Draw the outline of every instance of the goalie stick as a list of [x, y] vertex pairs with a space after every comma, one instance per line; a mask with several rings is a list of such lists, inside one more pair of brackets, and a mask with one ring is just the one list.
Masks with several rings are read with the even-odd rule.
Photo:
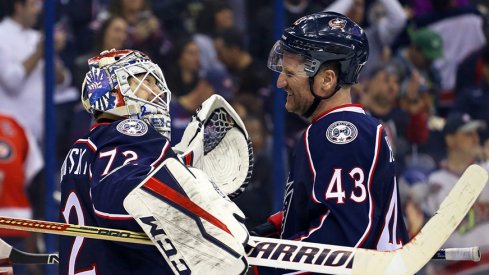
[[[247, 247], [248, 260], [251, 265], [258, 265], [322, 273], [345, 274], [413, 274], [423, 267], [433, 256], [457, 227], [473, 204], [486, 184], [488, 177], [486, 170], [477, 165], [471, 165], [462, 176], [442, 203], [439, 209], [414, 238], [398, 250], [386, 252], [366, 249], [303, 242], [256, 237], [251, 238], [255, 243], [254, 247]], [[5, 228], [72, 236], [77, 236], [135, 243], [152, 244], [148, 237], [143, 233], [129, 231], [32, 220], [28, 220], [0, 217], [0, 227]]]

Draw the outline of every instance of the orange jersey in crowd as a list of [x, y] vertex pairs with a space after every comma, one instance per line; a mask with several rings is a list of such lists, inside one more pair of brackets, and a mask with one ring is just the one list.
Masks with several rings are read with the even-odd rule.
[[[32, 210], [26, 192], [27, 185], [35, 174], [39, 171], [42, 166], [42, 159], [37, 145], [23, 127], [12, 118], [4, 115], [0, 115], [0, 216], [6, 216], [22, 218], [32, 218]], [[28, 235], [28, 232], [12, 230], [0, 229], [0, 237], [20, 237]]]

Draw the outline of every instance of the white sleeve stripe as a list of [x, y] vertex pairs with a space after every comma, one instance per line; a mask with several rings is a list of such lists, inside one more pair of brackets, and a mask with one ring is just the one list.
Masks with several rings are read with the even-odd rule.
[[111, 220], [129, 220], [134, 218], [130, 215], [122, 214], [112, 214], [103, 212], [96, 209], [93, 203], [93, 201], [91, 193], [91, 188], [89, 191], [89, 195], [90, 199], [92, 202], [92, 207], [94, 211], [95, 214], [100, 217]]
[[369, 221], [364, 233], [355, 246], [355, 248], [356, 248], [362, 244], [365, 240], [368, 235], [369, 232], [371, 227], [374, 207], [371, 195], [371, 188], [372, 180], [376, 167], [378, 160], [378, 158], [380, 147], [382, 135], [382, 129], [383, 129], [382, 125], [378, 125], [377, 130], [375, 142], [375, 148], [374, 155], [371, 167], [369, 173], [367, 185], [367, 191], [369, 199]]
[[103, 212], [96, 209], [94, 205], [93, 207], [94, 211], [97, 216], [107, 219], [112, 220], [127, 220], [132, 219], [134, 218], [130, 215], [122, 214], [112, 214]]
[[87, 144], [88, 147], [94, 152], [98, 151], [97, 150], [97, 146], [89, 139], [79, 139], [74, 143], [79, 144], [77, 143], [82, 143]]
[[170, 144], [167, 140], [157, 160], [153, 162], [150, 166], [151, 166], [151, 173], [155, 168], [156, 166], [160, 164], [160, 163], [164, 157], [170, 145]]
[[313, 180], [312, 191], [311, 197], [316, 204], [320, 204], [320, 201], [316, 198], [315, 193], [315, 188], [316, 172], [312, 159], [310, 150], [309, 145], [308, 139], [309, 135], [309, 131], [312, 125], [313, 124], [309, 125], [305, 132], [304, 137], [305, 146], [308, 159], [308, 163], [310, 168]]
[[295, 239], [297, 240], [301, 239], [299, 240], [301, 241], [305, 239], [310, 237], [314, 232], [321, 228], [322, 228], [324, 222], [329, 215], [330, 214], [330, 210], [329, 209], [326, 213], [321, 216], [320, 221], [321, 221], [319, 225], [313, 228], [309, 229], [308, 234], [304, 236], [302, 236], [298, 238]]
[[[384, 217], [383, 225], [379, 239], [376, 244], [376, 249], [380, 251], [390, 251], [401, 247], [403, 245], [398, 245], [397, 240], [398, 242], [397, 235], [397, 219], [398, 221], [397, 212], [398, 214], [397, 207], [397, 182], [394, 177], [394, 187], [393, 191], [389, 200], [389, 207], [387, 212]], [[390, 233], [389, 226], [390, 220], [393, 220], [393, 231]], [[392, 241], [395, 243], [390, 243], [390, 236], [393, 236]], [[394, 218], [392, 219], [393, 214]]]

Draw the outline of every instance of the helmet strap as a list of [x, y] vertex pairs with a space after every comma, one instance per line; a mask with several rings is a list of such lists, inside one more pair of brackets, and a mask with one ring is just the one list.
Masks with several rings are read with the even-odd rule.
[[320, 96], [315, 94], [313, 90], [313, 86], [314, 80], [315, 75], [308, 78], [310, 91], [314, 98], [313, 102], [311, 104], [306, 112], [302, 114], [303, 117], [308, 118], [310, 117], [317, 108], [319, 104], [322, 100], [328, 99], [335, 95], [341, 87], [337, 82], [335, 89], [330, 95], [326, 96]]

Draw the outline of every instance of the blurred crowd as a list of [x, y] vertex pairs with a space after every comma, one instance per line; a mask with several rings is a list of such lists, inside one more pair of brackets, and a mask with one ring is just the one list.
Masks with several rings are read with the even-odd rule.
[[[414, 236], [436, 209], [466, 167], [473, 163], [480, 163], [489, 168], [489, 86], [489, 2], [480, 0], [284, 0], [284, 25], [288, 26], [304, 15], [323, 10], [334, 11], [345, 14], [364, 27], [369, 40], [370, 56], [360, 76], [359, 83], [353, 87], [355, 102], [362, 104], [366, 111], [383, 123], [395, 151], [403, 205], [410, 234]], [[196, 108], [213, 93], [220, 94], [233, 105], [245, 122], [252, 139], [255, 156], [255, 168], [251, 185], [237, 201], [249, 218], [248, 226], [252, 227], [264, 221], [272, 211], [273, 199], [272, 168], [274, 164], [272, 150], [274, 74], [266, 67], [268, 53], [274, 42], [274, 17], [278, 13], [272, 0], [58, 0], [56, 4], [55, 53], [57, 132], [57, 158], [60, 165], [72, 143], [85, 134], [92, 122], [79, 101], [80, 88], [88, 68], [87, 59], [104, 50], [130, 48], [146, 52], [162, 69], [171, 92], [172, 144], [177, 143]], [[1, 0], [0, 26], [0, 114], [7, 115], [24, 127], [31, 140], [30, 150], [38, 151], [43, 146], [44, 124], [42, 0]], [[447, 242], [447, 246], [481, 246], [484, 253], [489, 250], [489, 218], [489, 190], [478, 201], [457, 231]], [[306, 121], [294, 114], [285, 114], [287, 153], [307, 125]], [[43, 204], [36, 196], [42, 189], [42, 177], [29, 174], [19, 185], [29, 187], [26, 195], [32, 204]], [[478, 268], [466, 263], [431, 265], [425, 272], [443, 274], [455, 273]], [[0, 175], [4, 174], [2, 163], [9, 157], [2, 141], [11, 131], [8, 125], [0, 120]], [[43, 211], [22, 216], [43, 218]], [[9, 207], [1, 200], [0, 214]], [[27, 156], [20, 161], [28, 163]]]

